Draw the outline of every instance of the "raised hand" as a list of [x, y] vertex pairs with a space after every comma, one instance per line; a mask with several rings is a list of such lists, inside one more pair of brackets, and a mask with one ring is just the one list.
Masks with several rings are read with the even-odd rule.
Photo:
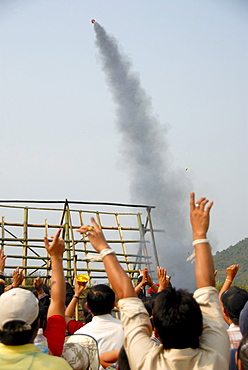
[[7, 256], [4, 255], [4, 250], [0, 250], [0, 270], [3, 274], [4, 273], [5, 263]]
[[193, 237], [193, 239], [202, 239], [206, 238], [206, 236], [209, 226], [209, 216], [210, 210], [213, 204], [213, 201], [209, 202], [205, 197], [200, 198], [196, 203], [195, 200], [195, 194], [192, 192], [190, 195], [190, 219], [192, 227]]
[[51, 257], [62, 257], [64, 252], [65, 247], [64, 240], [60, 238], [59, 237], [62, 229], [59, 229], [55, 235], [56, 236], [52, 236], [53, 242], [50, 244], [47, 237], [44, 237], [45, 248]]
[[19, 287], [19, 285], [21, 285], [24, 279], [24, 271], [23, 269], [19, 271], [19, 267], [18, 267], [14, 270], [13, 275], [12, 284], [13, 288]]
[[75, 296], [79, 297], [83, 294], [82, 293], [86, 286], [87, 282], [88, 281], [84, 282], [80, 282], [80, 284], [78, 283], [76, 279], [75, 280], [75, 284], [74, 288]]
[[233, 281], [238, 271], [239, 267], [239, 265], [238, 264], [234, 264], [230, 266], [226, 269], [227, 278], [231, 280], [232, 281]]
[[80, 229], [76, 230], [81, 234], [86, 234], [87, 237], [88, 235], [89, 240], [96, 251], [101, 252], [101, 250], [108, 248], [110, 248], [109, 247], [106, 241], [103, 233], [99, 226], [97, 224], [94, 218], [92, 216], [90, 220], [91, 220], [93, 227], [88, 225], [81, 226]]
[[157, 267], [157, 273], [159, 284], [159, 288], [158, 290], [159, 292], [168, 287], [171, 279], [171, 276], [167, 276], [167, 270], [162, 267]]

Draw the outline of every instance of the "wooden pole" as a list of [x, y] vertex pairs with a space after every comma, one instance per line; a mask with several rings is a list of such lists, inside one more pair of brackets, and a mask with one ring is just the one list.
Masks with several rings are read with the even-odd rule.
[[4, 238], [5, 232], [4, 234], [5, 229], [4, 228], [4, 223], [5, 219], [6, 218], [2, 217], [2, 221], [1, 226], [2, 233], [0, 234], [2, 234], [1, 249], [2, 250], [4, 250]]
[[[28, 209], [26, 206], [24, 209], [24, 214], [23, 231], [23, 237], [24, 241], [23, 242], [23, 257], [27, 257], [27, 253], [28, 245], [27, 247], [28, 231]], [[23, 258], [22, 261], [22, 266], [26, 268], [27, 266], [27, 258]], [[24, 278], [22, 285], [26, 286], [26, 278]], [[26, 272], [26, 269], [25, 270]]]

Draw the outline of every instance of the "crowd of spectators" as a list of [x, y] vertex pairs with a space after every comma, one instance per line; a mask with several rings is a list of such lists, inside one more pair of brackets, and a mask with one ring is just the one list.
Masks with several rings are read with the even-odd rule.
[[[157, 267], [158, 284], [154, 284], [147, 268], [142, 269], [135, 287], [118, 262], [114, 250], [109, 247], [102, 231], [95, 220], [91, 218], [92, 225], [83, 225], [78, 231], [88, 237], [92, 245], [103, 261], [111, 288], [106, 284], [98, 284], [89, 289], [87, 295], [81, 302], [85, 322], [74, 320], [74, 313], [86, 284], [75, 283], [74, 290], [65, 278], [62, 264], [65, 247], [64, 242], [60, 237], [61, 230], [57, 231], [51, 242], [45, 237], [45, 247], [51, 259], [52, 274], [49, 288], [45, 285], [40, 277], [34, 279], [32, 290], [20, 288], [24, 278], [24, 272], [17, 267], [13, 273], [12, 283], [6, 286], [4, 272], [6, 257], [0, 249], [0, 369], [56, 369], [101, 370], [105, 369], [134, 370], [166, 369], [185, 370], [195, 369], [237, 370], [248, 370], [248, 292], [232, 284], [238, 270], [239, 265], [232, 265], [226, 269], [227, 275], [220, 293], [215, 287], [215, 272], [211, 249], [207, 236], [211, 210], [213, 203], [203, 197], [196, 201], [194, 193], [190, 193], [190, 218], [195, 256], [195, 276], [197, 289], [193, 294], [185, 290], [173, 287], [171, 279], [164, 267]], [[48, 346], [49, 354], [43, 353], [34, 343], [39, 328], [42, 328]], [[115, 306], [119, 309], [120, 321], [111, 313]]]

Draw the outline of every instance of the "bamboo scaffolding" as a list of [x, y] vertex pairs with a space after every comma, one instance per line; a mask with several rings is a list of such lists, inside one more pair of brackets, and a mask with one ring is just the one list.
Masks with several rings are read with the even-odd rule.
[[[153, 260], [158, 266], [158, 258], [155, 240], [155, 232], [165, 232], [160, 229], [153, 229], [151, 217], [151, 210], [156, 207], [145, 205], [114, 203], [70, 201], [66, 199], [62, 201], [12, 200], [0, 200], [0, 209], [5, 210], [9, 213], [15, 215], [15, 221], [8, 219], [3, 215], [0, 221], [1, 225], [1, 247], [8, 256], [6, 263], [6, 272], [16, 268], [15, 260], [22, 266], [25, 276], [24, 285], [30, 285], [30, 278], [41, 276], [48, 285], [51, 277], [51, 265], [50, 258], [45, 249], [43, 235], [49, 237], [50, 232], [54, 233], [56, 229], [62, 228], [62, 236], [65, 242], [65, 251], [63, 262], [65, 276], [72, 285], [75, 277], [78, 273], [85, 273], [89, 275], [89, 286], [101, 281], [106, 282], [107, 278], [102, 261], [92, 262], [89, 256], [98, 254], [93, 248], [85, 235], [79, 238], [77, 233], [74, 237], [74, 231], [84, 225], [86, 217], [94, 216], [100, 228], [104, 231], [107, 242], [116, 250], [117, 257], [124, 270], [134, 282], [137, 278], [140, 269], [147, 266], [152, 274]], [[136, 212], [110, 211], [105, 209], [99, 210], [82, 210], [81, 205], [90, 206], [129, 208], [140, 208], [143, 212]], [[114, 218], [112, 224], [106, 224], [103, 219], [110, 216]], [[39, 220], [42, 211], [46, 211], [47, 219]], [[123, 226], [120, 216], [127, 222]], [[142, 223], [142, 217], [146, 217], [146, 224]], [[22, 211], [23, 218], [21, 220], [20, 211]], [[16, 211], [20, 215], [16, 218]], [[149, 255], [148, 249], [153, 256]]]

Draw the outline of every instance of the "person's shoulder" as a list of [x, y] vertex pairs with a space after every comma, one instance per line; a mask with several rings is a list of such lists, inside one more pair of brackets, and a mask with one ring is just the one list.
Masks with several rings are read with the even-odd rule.
[[121, 320], [117, 318], [110, 315], [111, 317], [111, 319], [110, 320], [114, 323], [118, 325], [121, 325]]
[[90, 331], [92, 327], [92, 321], [84, 325], [76, 331], [75, 330], [74, 334], [87, 334], [89, 330]]
[[144, 307], [143, 303], [142, 303], [141, 299], [140, 299], [137, 297], [129, 297], [121, 299], [118, 302], [119, 309], [120, 308], [122, 308], [126, 306], [132, 305]]
[[41, 362], [43, 362], [47, 369], [51, 369], [50, 368], [54, 370], [58, 369], [59, 370], [64, 369], [62, 370], [67, 370], [71, 369], [71, 367], [65, 359], [61, 357], [49, 355], [43, 353], [39, 353], [37, 354]]
[[211, 286], [207, 286], [205, 287], [200, 288], [196, 290], [195, 289], [194, 295], [193, 295], [197, 302], [203, 300], [204, 302], [205, 298], [207, 300], [211, 299], [215, 300], [218, 299], [218, 291], [215, 287]]

